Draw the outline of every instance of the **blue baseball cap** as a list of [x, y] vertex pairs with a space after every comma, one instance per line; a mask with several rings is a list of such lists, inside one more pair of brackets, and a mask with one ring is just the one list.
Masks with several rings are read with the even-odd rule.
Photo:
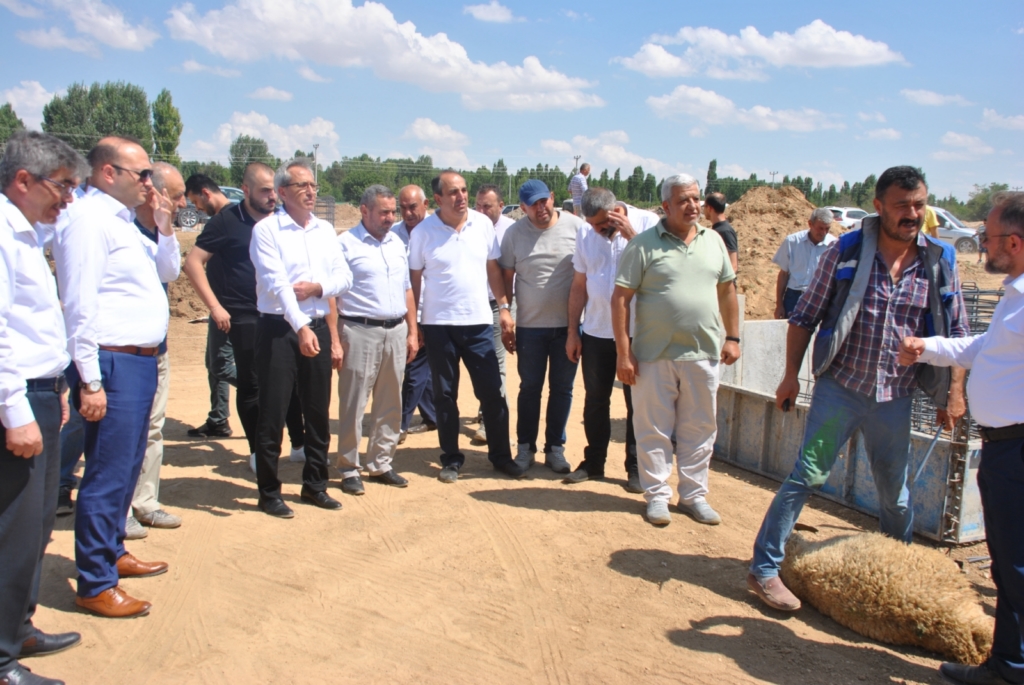
[[529, 206], [542, 199], [547, 199], [551, 197], [551, 192], [547, 186], [543, 181], [536, 179], [530, 179], [521, 186], [518, 193], [520, 202]]

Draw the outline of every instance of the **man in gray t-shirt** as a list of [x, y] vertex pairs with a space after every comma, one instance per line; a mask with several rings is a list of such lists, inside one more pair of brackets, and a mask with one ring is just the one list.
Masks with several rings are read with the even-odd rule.
[[558, 473], [569, 473], [570, 467], [564, 456], [565, 429], [571, 407], [573, 385], [578, 364], [569, 360], [565, 352], [568, 329], [568, 299], [574, 271], [572, 264], [576, 235], [583, 222], [569, 213], [555, 210], [553, 194], [542, 181], [533, 179], [523, 184], [519, 190], [520, 206], [527, 215], [508, 228], [502, 241], [499, 262], [503, 272], [507, 292], [515, 294], [517, 310], [516, 324], [503, 326], [503, 342], [509, 353], [519, 352], [518, 371], [520, 378], [517, 431], [518, 451], [515, 460], [525, 470], [533, 463], [539, 429], [541, 393], [549, 362], [551, 367], [545, 437], [545, 464]]

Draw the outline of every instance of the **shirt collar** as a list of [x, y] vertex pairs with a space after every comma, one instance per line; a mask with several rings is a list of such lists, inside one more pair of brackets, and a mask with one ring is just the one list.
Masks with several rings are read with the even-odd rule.
[[[660, 236], [668, 235], [678, 240], [682, 240], [669, 231], [665, 226], [665, 221], [663, 217], [656, 225], [655, 228], [658, 232]], [[695, 238], [703, 234], [708, 229], [698, 223]]]
[[1024, 294], [1024, 274], [1022, 274], [1014, 279], [1008, 276], [1003, 282], [1004, 286], [1014, 288], [1019, 293]]
[[357, 226], [351, 229], [352, 234], [361, 241], [365, 242], [368, 238], [381, 245], [385, 244], [391, 240], [396, 238], [393, 232], [393, 229], [389, 229], [382, 239], [378, 241], [365, 227], [361, 221]]
[[1, 205], [0, 203], [0, 210], [14, 231], [19, 233], [34, 232], [35, 229], [18, 207], [4, 194], [0, 192], [0, 197], [4, 197]]
[[315, 229], [318, 225], [318, 218], [313, 214], [310, 215], [310, 222], [306, 228], [297, 224], [297, 223], [287, 211], [274, 215], [278, 218], [279, 228], [289, 228], [294, 227], [294, 229], [302, 231]]

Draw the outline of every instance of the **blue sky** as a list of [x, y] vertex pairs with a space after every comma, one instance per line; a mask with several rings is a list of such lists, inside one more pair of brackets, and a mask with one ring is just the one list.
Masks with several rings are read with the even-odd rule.
[[30, 127], [40, 125], [42, 105], [73, 82], [124, 80], [144, 86], [151, 99], [163, 88], [169, 88], [186, 124], [179, 151], [183, 158], [226, 161], [229, 142], [240, 133], [264, 137], [278, 157], [317, 144], [321, 162], [366, 153], [380, 157], [431, 154], [437, 164], [474, 167], [503, 157], [511, 168], [544, 162], [569, 170], [577, 153], [597, 170], [620, 167], [627, 176], [638, 163], [660, 178], [672, 172], [690, 172], [703, 181], [710, 160], [717, 157], [719, 175], [810, 175], [826, 184], [860, 180], [897, 163], [924, 167], [933, 193], [965, 198], [974, 184], [996, 181], [1024, 188], [1024, 95], [1020, 73], [1024, 58], [1024, 4], [1018, 0], [983, 2], [835, 3], [722, 1], [715, 3], [528, 1], [414, 2], [354, 3], [349, 0], [249, 0], [116, 2], [112, 0], [0, 0], [0, 101], [9, 101]]

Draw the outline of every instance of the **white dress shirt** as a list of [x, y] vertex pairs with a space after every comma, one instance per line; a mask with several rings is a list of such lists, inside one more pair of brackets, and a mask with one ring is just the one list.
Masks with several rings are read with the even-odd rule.
[[[323, 318], [329, 311], [328, 299], [344, 294], [352, 284], [352, 275], [343, 257], [336, 232], [331, 224], [311, 215], [305, 228], [301, 227], [286, 213], [276, 213], [258, 222], [253, 229], [250, 247], [250, 257], [255, 267], [257, 286], [257, 308], [260, 313], [282, 315], [296, 332], [315, 318]], [[293, 285], [300, 282], [318, 283], [323, 291], [321, 297], [311, 297], [299, 302], [295, 295]]]
[[489, 304], [486, 289], [480, 285], [487, 282], [487, 261], [499, 259], [500, 251], [493, 224], [487, 216], [474, 210], [468, 210], [468, 215], [461, 231], [457, 232], [442, 222], [438, 213], [429, 216], [414, 229], [410, 238], [409, 265], [411, 270], [422, 270], [427, 286], [421, 293], [422, 307], [422, 322], [427, 325], [493, 325], [493, 314]]
[[786, 288], [804, 292], [810, 283], [821, 257], [830, 246], [838, 240], [833, 234], [827, 233], [822, 241], [816, 245], [810, 240], [808, 229], [788, 235], [778, 249], [772, 260], [783, 271], [790, 273]]
[[920, 361], [939, 366], [957, 366], [971, 370], [966, 388], [971, 414], [979, 425], [989, 428], [999, 428], [1024, 422], [1024, 274], [1012, 280], [1008, 278], [1004, 281], [1005, 293], [995, 310], [988, 330], [984, 334], [952, 339], [937, 337], [926, 338]]
[[4, 195], [0, 193], [0, 422], [8, 429], [27, 425], [35, 419], [26, 395], [26, 380], [56, 378], [62, 374], [69, 362], [65, 327], [54, 279], [43, 253], [46, 231], [41, 227], [33, 227], [17, 207]]
[[67, 208], [64, 227], [60, 221], [53, 245], [60, 294], [64, 305], [64, 315], [68, 336], [68, 349], [84, 383], [101, 379], [98, 356], [98, 346], [126, 346], [157, 347], [166, 337], [169, 319], [168, 302], [162, 283], [175, 279], [180, 269], [180, 247], [176, 236], [161, 236], [155, 253], [151, 251], [152, 242], [140, 233], [134, 222], [134, 212], [111, 196], [91, 187], [85, 195]]
[[380, 242], [360, 224], [338, 237], [343, 255], [352, 275], [352, 286], [338, 301], [339, 314], [381, 320], [404, 317], [407, 312], [406, 292], [410, 287], [407, 253], [406, 247], [400, 237], [389, 230]]
[[[587, 276], [587, 300], [582, 327], [585, 333], [593, 337], [614, 339], [610, 301], [615, 285], [615, 279], [621, 255], [629, 242], [617, 231], [611, 240], [596, 231], [587, 223], [578, 230], [573, 261], [574, 270]], [[619, 202], [627, 211], [627, 217], [634, 231], [638, 234], [657, 224], [660, 220], [657, 214]], [[630, 309], [629, 332], [633, 334], [635, 317], [635, 304]]]

